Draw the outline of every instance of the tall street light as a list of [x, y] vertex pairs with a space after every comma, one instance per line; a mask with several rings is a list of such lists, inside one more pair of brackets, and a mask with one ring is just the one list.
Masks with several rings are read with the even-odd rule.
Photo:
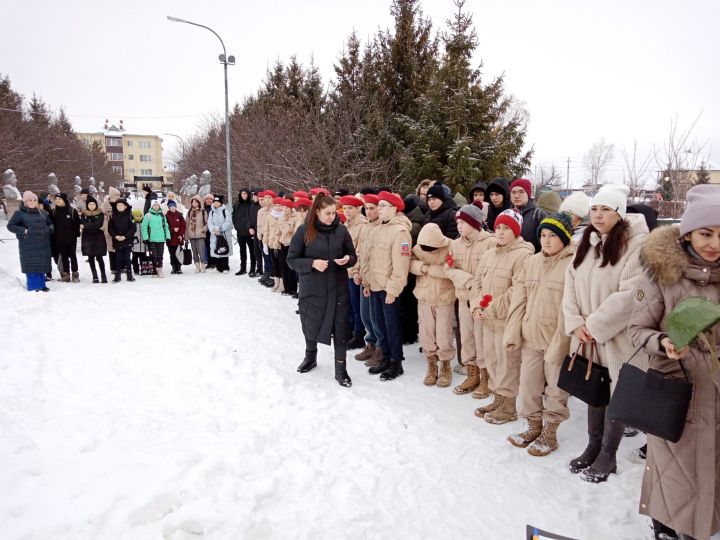
[[232, 187], [230, 137], [230, 126], [228, 96], [228, 89], [227, 66], [235, 64], [235, 57], [231, 55], [227, 57], [226, 49], [223, 41], [217, 33], [207, 26], [175, 17], [167, 15], [167, 19], [173, 22], [185, 23], [206, 29], [213, 33], [220, 41], [223, 50], [223, 54], [219, 55], [219, 61], [223, 64], [224, 68], [225, 104], [226, 159], [227, 185], [227, 206], [230, 212], [232, 211]]

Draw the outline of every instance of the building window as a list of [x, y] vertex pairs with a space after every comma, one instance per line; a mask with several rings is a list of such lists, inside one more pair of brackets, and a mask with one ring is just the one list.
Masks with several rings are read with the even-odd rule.
[[152, 176], [152, 169], [141, 169], [141, 176]]
[[152, 160], [152, 156], [150, 155], [142, 155], [142, 153], [139, 157], [141, 162], [151, 162]]
[[126, 141], [127, 147], [133, 147], [133, 141], [131, 140]]
[[112, 166], [112, 169], [113, 173], [120, 175], [124, 174], [123, 173], [123, 169], [122, 166]]
[[133, 154], [129, 154], [126, 156], [128, 160], [134, 160], [134, 156]]
[[149, 141], [139, 141], [139, 147], [142, 148], [147, 149], [151, 148], [151, 142]]
[[122, 146], [122, 139], [118, 138], [108, 137], [106, 137], [106, 146]]
[[123, 154], [121, 153], [107, 153], [107, 157], [108, 161], [122, 161], [123, 159]]
[[136, 171], [134, 168], [130, 168], [129, 170], [128, 168], [128, 173], [131, 175], [135, 175]]

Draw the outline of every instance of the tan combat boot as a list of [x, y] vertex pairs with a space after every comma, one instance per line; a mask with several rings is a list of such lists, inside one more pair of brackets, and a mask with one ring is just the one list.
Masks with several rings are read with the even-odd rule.
[[473, 391], [472, 396], [475, 399], [484, 399], [490, 396], [491, 393], [489, 387], [489, 372], [483, 367], [480, 371], [480, 382], [477, 388]]
[[368, 367], [376, 367], [382, 363], [384, 357], [382, 348], [376, 347], [372, 356], [365, 361], [365, 365]]
[[458, 395], [466, 394], [473, 391], [480, 383], [480, 371], [478, 367], [474, 364], [469, 364], [467, 367], [467, 376], [466, 380], [459, 385], [453, 389], [453, 392]]
[[545, 422], [541, 434], [527, 449], [528, 453], [534, 456], [539, 457], [545, 456], [559, 448], [556, 432], [560, 423]]
[[447, 361], [442, 361], [441, 364], [440, 371], [437, 383], [437, 386], [444, 388], [450, 386], [452, 379], [452, 374], [451, 361], [449, 360]]
[[437, 366], [438, 358], [436, 355], [432, 355], [426, 358], [427, 362], [427, 372], [423, 382], [424, 385], [429, 386], [435, 385], [438, 380], [438, 364]]
[[475, 409], [474, 414], [479, 417], [482, 418], [487, 414], [494, 411], [501, 406], [505, 397], [498, 394], [493, 394], [493, 401], [489, 404], [479, 408]]
[[200, 273], [201, 271], [201, 263], [195, 263], [195, 273]]
[[498, 425], [513, 421], [517, 419], [516, 402], [516, 397], [503, 397], [503, 401], [500, 407], [484, 416], [484, 420], [489, 423]]
[[528, 418], [528, 428], [523, 432], [518, 434], [510, 435], [507, 440], [514, 446], [520, 448], [526, 448], [541, 435], [542, 429], [542, 420], [538, 419]]
[[365, 348], [359, 353], [354, 356], [355, 359], [359, 361], [366, 361], [374, 355], [375, 347], [372, 343], [366, 343]]

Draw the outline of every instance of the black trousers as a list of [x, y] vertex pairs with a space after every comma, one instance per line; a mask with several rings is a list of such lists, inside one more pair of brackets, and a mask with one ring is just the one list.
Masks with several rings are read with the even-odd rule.
[[178, 259], [176, 253], [178, 246], [171, 246], [169, 241], [167, 241], [168, 250], [170, 254], [170, 258], [171, 266], [173, 270], [180, 270], [182, 265]]
[[272, 277], [278, 278], [282, 278], [282, 266], [280, 258], [280, 249], [269, 249], [269, 253], [271, 261], [272, 269]]
[[215, 262], [215, 267], [218, 271], [222, 270], [223, 271], [228, 271], [229, 269], [229, 257], [216, 257], [218, 258], [214, 258]]
[[116, 263], [115, 266], [115, 271], [120, 272], [125, 271], [130, 272], [132, 271], [131, 256], [131, 247], [126, 247], [116, 249], [115, 254]]
[[59, 259], [62, 266], [62, 271], [66, 273], [78, 271], [78, 264], [76, 252], [76, 243], [58, 246], [59, 252]]
[[255, 268], [257, 273], [262, 274], [263, 272], [263, 262], [262, 243], [258, 241], [257, 237], [253, 235], [252, 240], [253, 250], [255, 258], [256, 264]]
[[297, 285], [298, 281], [296, 272], [289, 267], [287, 263], [287, 257], [289, 249], [289, 246], [282, 246], [280, 250], [280, 261], [284, 292], [295, 293], [297, 292]]
[[256, 267], [256, 257], [255, 248], [253, 240], [253, 237], [247, 236], [238, 236], [237, 238], [241, 261], [241, 270], [247, 270], [247, 264], [248, 254], [249, 252], [250, 266], [250, 272], [254, 272]]
[[100, 270], [102, 278], [106, 276], [104, 260], [102, 256], [89, 256], [88, 260], [93, 278], [96, 279], [98, 276], [96, 266], [96, 262]]
[[[334, 349], [334, 358], [337, 360], [345, 360], [347, 353], [347, 347], [343, 345], [338, 345], [334, 337], [332, 338]], [[312, 341], [305, 338], [306, 346], [306, 351], [311, 352], [317, 352], [317, 341]]]
[[148, 242], [148, 248], [155, 268], [162, 268], [163, 266], [164, 246], [166, 245], [162, 242]]

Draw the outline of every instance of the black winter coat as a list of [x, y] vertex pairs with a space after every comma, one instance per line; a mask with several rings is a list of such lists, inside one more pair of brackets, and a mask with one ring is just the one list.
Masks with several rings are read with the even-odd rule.
[[541, 245], [537, 233], [537, 229], [541, 221], [547, 216], [546, 212], [539, 208], [534, 201], [530, 200], [524, 208], [520, 211], [523, 219], [521, 234], [524, 240], [533, 244], [535, 248], [535, 253], [539, 253], [541, 250]]
[[[136, 231], [136, 226], [130, 209], [121, 212], [114, 210], [109, 221], [108, 232], [112, 239], [113, 247], [115, 250], [128, 247], [132, 247]], [[120, 241], [115, 238], [117, 236], [124, 236], [125, 240]]]
[[232, 215], [233, 224], [237, 232], [237, 237], [247, 237], [251, 236], [249, 230], [252, 226], [252, 200], [243, 201], [241, 200], [236, 203], [233, 208], [233, 217]]
[[[329, 345], [333, 336], [337, 345], [345, 345], [350, 337], [349, 312], [349, 294], [347, 269], [352, 267], [358, 261], [349, 231], [337, 219], [329, 226], [317, 224], [318, 233], [312, 243], [306, 247], [304, 239], [306, 224], [301, 225], [292, 237], [287, 257], [287, 264], [299, 274], [299, 309], [302, 329], [306, 339]], [[323, 273], [311, 267], [314, 259], [329, 260], [329, 266]], [[340, 258], [349, 255], [349, 262], [344, 266], [339, 266], [332, 261]]]
[[458, 208], [452, 206], [446, 201], [436, 210], [429, 210], [425, 215], [423, 224], [434, 223], [438, 225], [444, 236], [454, 240], [459, 237], [455, 216]]
[[57, 247], [63, 246], [68, 247], [76, 246], [78, 237], [80, 236], [80, 218], [78, 212], [70, 206], [67, 205], [63, 207], [56, 206], [50, 214], [50, 218], [53, 223], [54, 227], [53, 241]]
[[252, 202], [250, 209], [250, 227], [256, 232], [251, 236], [257, 236], [257, 216], [260, 209], [259, 203]]
[[[489, 231], [493, 232], [495, 220], [499, 214], [503, 211], [511, 208], [509, 183], [507, 179], [500, 177], [491, 181], [485, 193], [485, 201], [488, 206], [488, 213], [486, 221], [486, 224]], [[503, 193], [503, 205], [499, 208], [494, 207], [489, 196], [491, 192]]]
[[101, 211], [97, 211], [96, 215], [89, 215], [85, 212], [81, 218], [81, 222], [83, 226], [81, 242], [81, 251], [83, 256], [100, 257], [107, 255], [107, 244], [104, 232], [102, 228], [105, 217]]
[[14, 213], [7, 225], [8, 230], [17, 236], [22, 273], [47, 273], [51, 271], [51, 236], [53, 229], [53, 225], [47, 213], [36, 208], [31, 210], [25, 207], [23, 203], [20, 203], [19, 210]]
[[145, 199], [143, 214], [144, 215], [148, 213], [150, 209], [152, 201], [156, 199], [157, 199], [157, 194], [153, 192], [151, 192], [146, 194]]

